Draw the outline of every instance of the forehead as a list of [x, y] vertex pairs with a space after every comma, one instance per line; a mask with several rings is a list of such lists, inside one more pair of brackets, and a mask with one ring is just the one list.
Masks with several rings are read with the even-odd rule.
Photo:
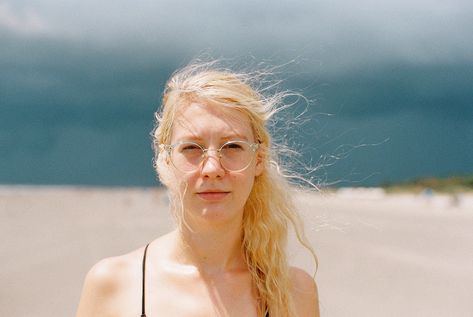
[[236, 109], [211, 104], [203, 102], [193, 102], [186, 105], [180, 106], [176, 114], [172, 129], [172, 142], [190, 139], [201, 139], [205, 140], [242, 138], [251, 141], [254, 139], [251, 125], [248, 116], [242, 112]]

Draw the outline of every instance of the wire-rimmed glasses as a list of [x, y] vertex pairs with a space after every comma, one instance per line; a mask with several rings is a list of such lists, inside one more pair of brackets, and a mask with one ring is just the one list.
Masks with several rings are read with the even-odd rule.
[[[208, 152], [213, 150], [191, 141], [181, 141], [171, 145], [166, 144], [162, 144], [159, 146], [167, 152], [175, 168], [183, 172], [193, 172], [199, 169], [202, 163], [208, 156]], [[226, 170], [232, 172], [238, 172], [248, 168], [252, 161], [255, 153], [259, 146], [259, 143], [252, 143], [242, 140], [233, 140], [224, 143], [219, 149], [214, 149], [221, 165]]]

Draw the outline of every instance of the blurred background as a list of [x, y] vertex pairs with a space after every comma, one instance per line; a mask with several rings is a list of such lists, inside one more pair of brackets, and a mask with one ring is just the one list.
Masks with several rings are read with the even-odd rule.
[[59, 184], [117, 186], [154, 186], [158, 184], [152, 166], [151, 131], [165, 81], [174, 70], [201, 54], [232, 59], [234, 65], [284, 65], [276, 76], [283, 80], [281, 89], [296, 89], [312, 100], [305, 118], [310, 121], [288, 138], [299, 144], [308, 162], [321, 167], [314, 175], [322, 184], [338, 186], [377, 186], [427, 177], [442, 177], [473, 174], [473, 44], [471, 40], [473, 2], [464, 0], [444, 1], [271, 1], [100, 1], [2, 0], [0, 4], [0, 184]]

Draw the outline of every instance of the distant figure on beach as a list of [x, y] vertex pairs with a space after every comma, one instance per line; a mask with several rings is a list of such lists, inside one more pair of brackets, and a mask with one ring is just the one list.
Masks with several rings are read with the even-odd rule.
[[426, 188], [424, 188], [421, 193], [422, 197], [424, 197], [425, 200], [427, 204], [430, 204], [432, 199], [434, 195], [434, 192], [432, 188], [428, 187]]
[[319, 316], [318, 292], [314, 278], [303, 270], [289, 265], [285, 250], [289, 225], [293, 225], [302, 245], [308, 248], [316, 260], [314, 252], [305, 237], [299, 216], [293, 204], [291, 190], [285, 176], [280, 174], [267, 123], [283, 104], [286, 94], [282, 92], [265, 97], [257, 76], [233, 72], [220, 67], [214, 62], [191, 64], [173, 74], [166, 85], [153, 136], [156, 169], [160, 180], [168, 189], [171, 211], [177, 221], [175, 230], [128, 254], [102, 260], [87, 273], [76, 317], [113, 316], [231, 316], [258, 317], [269, 316], [300, 317]]

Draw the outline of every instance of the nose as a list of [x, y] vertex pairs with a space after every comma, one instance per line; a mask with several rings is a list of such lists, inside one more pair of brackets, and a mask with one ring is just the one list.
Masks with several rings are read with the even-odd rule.
[[[221, 165], [218, 151], [216, 150], [212, 150], [208, 149], [205, 154], [204, 159], [202, 163], [202, 168], [201, 170], [204, 177], [214, 178], [223, 177], [225, 173], [225, 171]], [[215, 154], [211, 155], [210, 155], [211, 150]]]

